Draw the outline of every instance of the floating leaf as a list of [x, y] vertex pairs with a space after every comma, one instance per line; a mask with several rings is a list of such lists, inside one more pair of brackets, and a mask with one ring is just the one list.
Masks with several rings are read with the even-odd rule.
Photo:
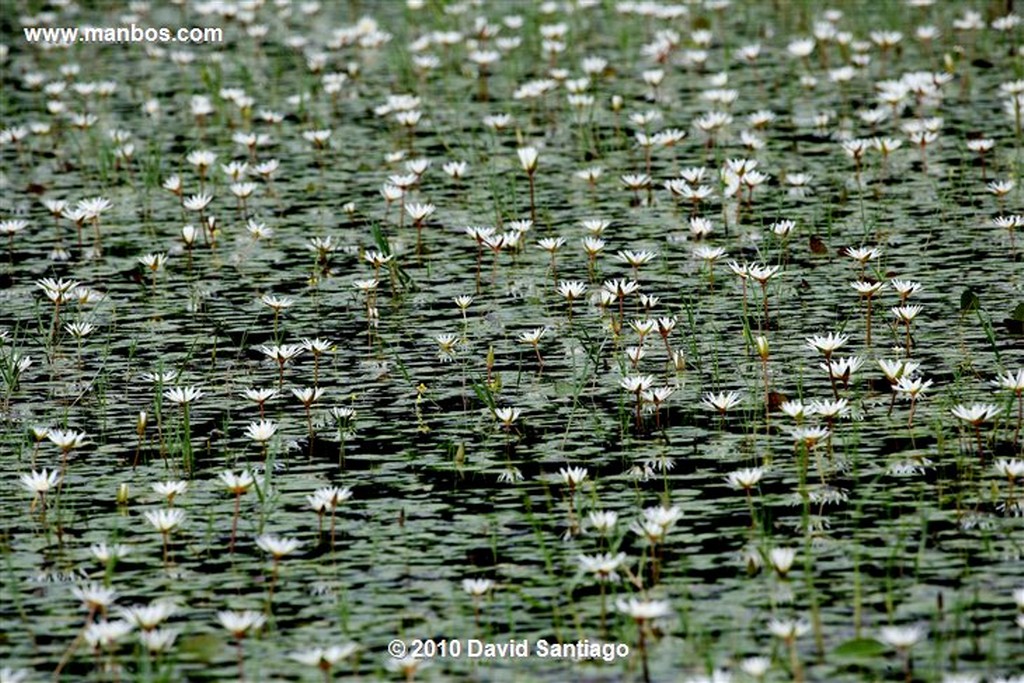
[[842, 643], [832, 651], [831, 656], [835, 658], [846, 659], [863, 659], [874, 658], [884, 654], [888, 651], [887, 647], [876, 639], [870, 638], [855, 638]]
[[177, 647], [182, 656], [192, 660], [209, 663], [217, 658], [225, 643], [224, 639], [211, 634], [198, 634], [200, 635], [187, 636], [179, 639]]

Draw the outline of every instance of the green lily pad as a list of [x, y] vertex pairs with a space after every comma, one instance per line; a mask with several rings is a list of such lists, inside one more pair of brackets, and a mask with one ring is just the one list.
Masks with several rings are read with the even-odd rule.
[[865, 659], [874, 658], [884, 654], [888, 651], [887, 647], [876, 639], [870, 638], [856, 638], [844, 642], [831, 651], [831, 657], [839, 659]]

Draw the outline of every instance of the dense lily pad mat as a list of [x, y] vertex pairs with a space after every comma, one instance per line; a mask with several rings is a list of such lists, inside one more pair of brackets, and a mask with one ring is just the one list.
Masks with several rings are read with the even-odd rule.
[[[1019, 186], [1024, 85], [1019, 20], [998, 3], [846, 2], [828, 10], [800, 2], [427, 2], [394, 3], [237, 2], [139, 3], [102, 9], [10, 1], [3, 11], [0, 158], [0, 466], [3, 680], [469, 680], [627, 680], [1000, 681], [1019, 674], [1024, 655], [1022, 395], [1024, 391], [1024, 266]], [[44, 43], [35, 29], [89, 26], [221, 28], [211, 42]]]

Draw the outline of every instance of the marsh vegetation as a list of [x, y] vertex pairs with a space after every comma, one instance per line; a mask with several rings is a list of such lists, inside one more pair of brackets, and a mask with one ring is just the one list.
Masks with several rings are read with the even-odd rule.
[[[1024, 266], [1020, 188], [1024, 67], [1019, 18], [1000, 3], [843, 2], [830, 9], [803, 2], [264, 2], [135, 3], [107, 11], [16, 1], [0, 20], [0, 238], [0, 603], [3, 680], [367, 680], [1018, 681], [1024, 654]], [[630, 655], [615, 659], [394, 659], [385, 648], [394, 639], [628, 643]], [[27, 42], [22, 28], [82, 25], [222, 26], [223, 44], [48, 44]]]

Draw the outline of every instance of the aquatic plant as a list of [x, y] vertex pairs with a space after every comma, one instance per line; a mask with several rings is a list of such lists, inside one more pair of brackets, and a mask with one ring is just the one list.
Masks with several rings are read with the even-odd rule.
[[230, 471], [224, 471], [218, 475], [223, 485], [235, 498], [234, 513], [232, 521], [232, 526], [231, 539], [229, 545], [229, 552], [233, 554], [237, 533], [238, 520], [240, 515], [241, 496], [245, 493], [252, 487], [255, 481], [251, 473], [246, 470], [237, 475]]
[[253, 610], [231, 611], [226, 610], [217, 612], [216, 617], [219, 624], [230, 633], [236, 643], [239, 681], [245, 680], [244, 656], [243, 643], [245, 637], [259, 630], [266, 623], [266, 617], [262, 614]]
[[[866, 12], [786, 3], [408, 3], [175, 3], [175, 12], [138, 2], [124, 11], [94, 3], [19, 7], [0, 46], [5, 120], [0, 129], [0, 461], [7, 470], [2, 582], [11, 606], [2, 677], [125, 680], [320, 678], [760, 680], [1009, 680], [1018, 656], [1022, 424], [1020, 232], [1022, 103], [1018, 17], [1004, 9], [915, 0]], [[121, 51], [87, 40], [56, 48], [59, 26], [132, 26], [149, 32], [178, 14], [181, 25], [222, 32], [218, 40], [147, 41]], [[506, 660], [453, 654], [470, 640], [587, 649], [588, 657], [533, 656]], [[80, 614], [67, 610], [74, 586], [86, 597]], [[445, 656], [411, 657], [416, 646]]]

